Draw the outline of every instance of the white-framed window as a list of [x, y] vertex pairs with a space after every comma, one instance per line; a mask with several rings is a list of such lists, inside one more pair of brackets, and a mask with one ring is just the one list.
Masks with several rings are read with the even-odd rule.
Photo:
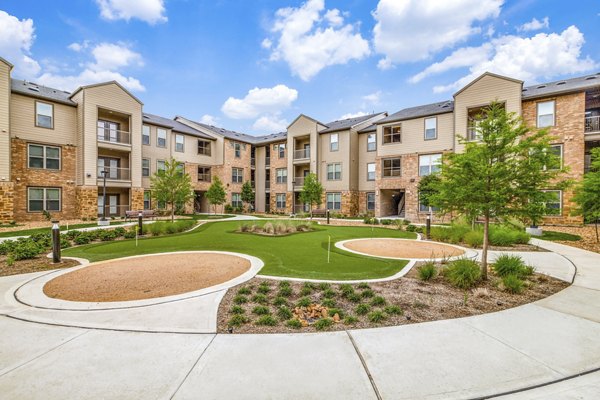
[[374, 181], [376, 178], [376, 164], [374, 163], [368, 163], [367, 166], [367, 181]]
[[279, 209], [285, 209], [286, 207], [286, 194], [284, 193], [280, 193], [276, 194], [276, 208]]
[[278, 168], [280, 169], [276, 169], [276, 183], [279, 184], [283, 184], [287, 182], [287, 168]]
[[326, 194], [327, 204], [327, 209], [330, 210], [341, 210], [341, 193], [328, 193]]
[[53, 106], [52, 104], [36, 101], [36, 116], [35, 125], [38, 127], [53, 129]]
[[163, 160], [157, 160], [157, 172], [165, 171], [166, 167], [165, 166], [165, 161]]
[[185, 164], [181, 162], [178, 162], [176, 166], [176, 171], [178, 174], [179, 175], [183, 175], [185, 172]]
[[175, 137], [175, 151], [178, 152], [184, 152], [184, 144], [185, 140], [184, 135], [178, 134], [176, 134]]
[[367, 137], [367, 151], [369, 152], [376, 151], [376, 133], [369, 133]]
[[241, 208], [243, 207], [243, 203], [241, 197], [241, 193], [232, 193], [231, 198], [231, 203], [232, 207], [237, 208]]
[[550, 216], [562, 216], [562, 190], [544, 190], [544, 192], [549, 193], [551, 197], [551, 199], [544, 203], [546, 212], [545, 211], [545, 215]]
[[55, 170], [60, 170], [61, 166], [61, 149], [60, 147], [32, 144], [28, 144], [28, 167], [31, 168]]
[[373, 192], [368, 192], [366, 196], [366, 207], [368, 211], [372, 211], [375, 210], [375, 193]]
[[198, 140], [198, 154], [199, 154], [207, 156], [211, 156], [211, 142], [206, 140]]
[[419, 176], [425, 176], [434, 173], [438, 172], [440, 169], [442, 154], [431, 154], [427, 155], [419, 155]]
[[144, 158], [142, 160], [142, 176], [145, 177], [149, 177], [150, 175], [150, 159]]
[[203, 182], [211, 182], [211, 168], [209, 167], [198, 166], [198, 181]]
[[150, 145], [150, 126], [146, 125], [143, 125], [142, 128], [142, 144], [145, 145]]
[[285, 158], [285, 153], [286, 145], [285, 143], [281, 143], [279, 144], [274, 144], [273, 147], [273, 151], [278, 153], [278, 158], [280, 159]]
[[161, 128], [157, 128], [157, 147], [167, 148], [166, 147], [167, 139], [167, 132], [166, 130]]
[[241, 168], [237, 168], [233, 167], [232, 170], [232, 182], [235, 183], [242, 183], [243, 181], [243, 169]]
[[331, 164], [327, 164], [327, 180], [341, 180], [342, 168], [342, 164], [340, 163], [333, 163]]
[[241, 158], [241, 143], [237, 142], [234, 142], [234, 154], [235, 158]]
[[436, 117], [432, 117], [430, 118], [426, 118], [424, 121], [424, 126], [425, 124], [424, 131], [424, 139], [427, 140], [432, 140], [437, 139], [437, 119]]
[[541, 102], [537, 103], [537, 127], [540, 128], [546, 127], [550, 127], [555, 125], [555, 101], [547, 101], [545, 102]]
[[331, 134], [330, 135], [330, 151], [334, 152], [339, 150], [339, 134], [337, 133], [333, 133]]
[[548, 165], [544, 165], [544, 170], [554, 170], [562, 168], [563, 162], [563, 145], [561, 144], [557, 144], [553, 145], [550, 145], [549, 148], [550, 153], [555, 155], [556, 156], [556, 160], [550, 164]]
[[391, 158], [382, 160], [382, 173], [383, 177], [397, 177], [401, 176], [401, 158]]
[[395, 126], [388, 126], [383, 128], [383, 144], [397, 143], [401, 143], [401, 125], [397, 125]]
[[144, 210], [150, 210], [151, 208], [151, 192], [149, 191], [144, 191], [144, 201], [143, 199], [144, 205], [143, 204]]
[[28, 212], [57, 211], [61, 211], [61, 188], [33, 187], [28, 187], [27, 195], [28, 205]]

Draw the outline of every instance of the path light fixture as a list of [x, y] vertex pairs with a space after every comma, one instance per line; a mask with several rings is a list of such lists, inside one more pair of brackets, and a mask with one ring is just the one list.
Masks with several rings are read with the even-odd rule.
[[52, 255], [53, 263], [61, 263], [60, 232], [59, 221], [55, 220], [52, 223]]
[[426, 236], [427, 240], [430, 240], [431, 222], [431, 214], [428, 214], [426, 218]]
[[106, 221], [106, 175], [108, 174], [108, 170], [104, 167], [100, 172], [103, 178], [103, 209], [101, 221]]

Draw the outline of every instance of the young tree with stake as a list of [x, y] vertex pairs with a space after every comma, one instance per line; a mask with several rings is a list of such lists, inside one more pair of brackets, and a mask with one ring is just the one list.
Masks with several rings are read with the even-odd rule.
[[313, 205], [320, 205], [322, 201], [323, 188], [317, 177], [316, 173], [310, 173], [305, 177], [302, 190], [300, 194], [300, 200], [304, 203], [308, 203], [310, 206], [310, 217], [312, 220], [313, 214]]
[[206, 193], [206, 197], [209, 203], [213, 205], [215, 214], [216, 214], [216, 206], [224, 204], [226, 201], [226, 192], [222, 182], [218, 176], [215, 176], [211, 185]]
[[172, 158], [165, 162], [165, 168], [156, 172], [151, 178], [151, 190], [152, 196], [157, 203], [164, 203], [170, 205], [171, 213], [171, 221], [174, 221], [175, 206], [179, 204], [185, 204], [193, 198], [193, 191], [189, 174], [185, 173], [183, 164]]
[[592, 160], [589, 172], [585, 174], [582, 182], [575, 188], [575, 195], [573, 199], [578, 206], [574, 213], [576, 215], [583, 215], [585, 222], [589, 223], [594, 222], [595, 226], [596, 241], [600, 242], [598, 227], [598, 221], [600, 218], [600, 148], [596, 148], [592, 150]]

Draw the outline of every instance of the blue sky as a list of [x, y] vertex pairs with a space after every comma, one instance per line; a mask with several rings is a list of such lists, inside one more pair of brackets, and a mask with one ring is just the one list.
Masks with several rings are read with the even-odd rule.
[[71, 91], [81, 84], [117, 79], [145, 103], [145, 111], [168, 117], [180, 115], [251, 134], [269, 133], [281, 130], [299, 114], [303, 113], [325, 122], [348, 116], [380, 111], [395, 112], [405, 107], [449, 99], [456, 90], [474, 77], [487, 70], [521, 79], [530, 84], [600, 71], [600, 0], [569, 2], [562, 0], [302, 0], [211, 0], [54, 0], [50, 2], [35, 0], [0, 0], [0, 55], [16, 65], [12, 76]]

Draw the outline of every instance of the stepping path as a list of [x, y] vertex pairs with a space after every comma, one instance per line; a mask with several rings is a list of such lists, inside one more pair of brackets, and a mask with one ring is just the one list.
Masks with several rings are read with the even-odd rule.
[[[480, 316], [395, 327], [329, 333], [253, 335], [153, 333], [91, 329], [47, 325], [66, 317], [76, 326], [89, 315], [99, 313], [96, 323], [111, 321], [125, 329], [142, 321], [153, 321], [153, 327], [172, 332], [196, 327], [186, 321], [203, 310], [196, 304], [182, 300], [177, 306], [155, 305], [134, 310], [87, 311], [41, 310], [45, 324], [19, 320], [39, 311], [16, 302], [13, 295], [15, 288], [41, 273], [0, 278], [0, 394], [7, 399], [119, 398], [126, 399], [217, 399], [224, 398], [247, 399], [277, 398], [306, 399], [445, 399], [486, 397], [505, 394], [502, 399], [520, 399], [566, 397], [596, 399], [600, 389], [600, 305], [600, 254], [544, 241], [533, 241], [573, 263], [576, 273], [573, 285], [550, 297], [532, 304]], [[527, 261], [538, 262], [540, 271], [548, 263], [558, 262], [559, 258], [542, 261], [533, 256]], [[567, 278], [566, 263], [555, 272]]]

